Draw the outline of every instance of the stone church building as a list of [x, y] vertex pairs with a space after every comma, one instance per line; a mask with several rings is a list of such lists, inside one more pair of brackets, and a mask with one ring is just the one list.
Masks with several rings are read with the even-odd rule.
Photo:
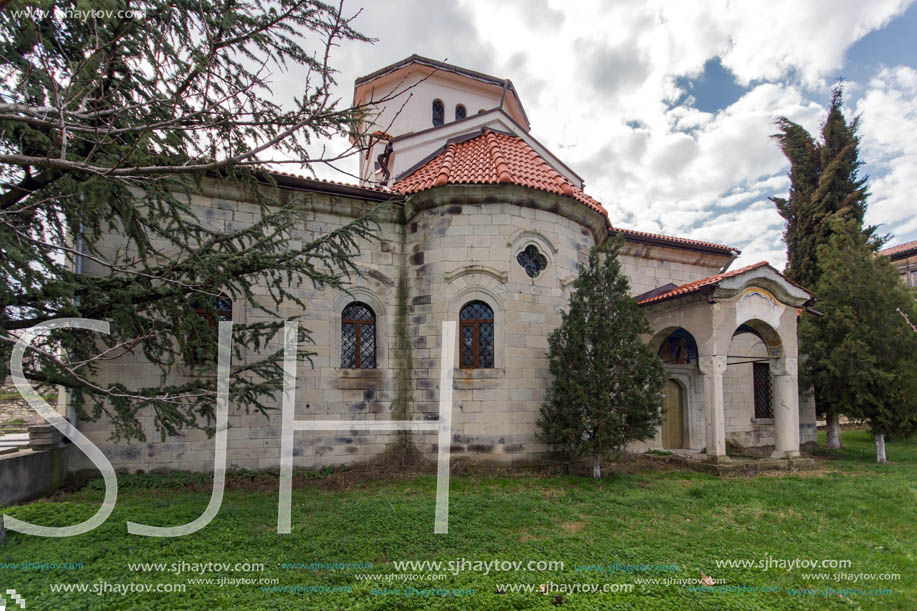
[[[779, 457], [797, 456], [802, 444], [816, 441], [814, 404], [800, 399], [797, 378], [797, 319], [814, 297], [764, 262], [732, 270], [738, 251], [730, 246], [619, 228], [600, 203], [585, 193], [583, 179], [534, 137], [522, 102], [512, 82], [415, 55], [356, 80], [353, 102], [366, 103], [409, 88], [409, 93], [379, 108], [361, 146], [359, 186], [277, 174], [278, 188], [309, 198], [313, 210], [303, 220], [304, 238], [316, 237], [391, 199], [397, 208], [382, 224], [381, 240], [364, 244], [356, 263], [365, 273], [347, 293], [309, 284], [299, 288], [308, 309], [292, 313], [314, 334], [314, 365], [300, 364], [296, 397], [296, 420], [437, 419], [442, 321], [457, 321], [451, 454], [482, 461], [521, 463], [539, 460], [546, 448], [536, 440], [536, 419], [550, 381], [546, 351], [548, 335], [559, 323], [574, 281], [591, 248], [618, 234], [626, 241], [620, 256], [633, 293], [654, 328], [646, 340], [668, 369], [665, 422], [654, 437], [633, 445], [634, 450], [653, 448], [705, 453], [713, 461], [725, 460], [726, 446], [761, 447]], [[213, 464], [213, 441], [197, 430], [161, 442], [147, 420], [149, 443], [111, 443], [105, 422], [80, 422], [78, 426], [117, 467], [128, 471], [159, 469], [210, 470]], [[354, 431], [297, 431], [294, 440], [294, 466], [309, 468], [365, 460], [382, 452], [395, 433]], [[230, 406], [227, 460], [230, 468], [267, 469], [279, 467], [281, 411], [267, 417]], [[218, 183], [192, 201], [202, 219], [216, 227], [237, 228], [253, 221], [258, 208]], [[157, 378], [148, 365], [125, 357], [100, 371], [104, 380]], [[226, 319], [255, 322], [262, 313], [226, 299]], [[424, 453], [435, 457], [436, 434], [413, 433], [414, 444]], [[87, 260], [83, 273], [104, 273]]]

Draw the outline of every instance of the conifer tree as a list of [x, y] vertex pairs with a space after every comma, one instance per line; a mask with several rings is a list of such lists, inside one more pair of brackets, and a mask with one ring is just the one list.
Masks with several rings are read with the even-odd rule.
[[[784, 117], [777, 118], [779, 133], [774, 136], [784, 154], [791, 163], [789, 199], [772, 197], [779, 213], [786, 221], [784, 237], [787, 247], [787, 266], [784, 272], [787, 278], [811, 290], [817, 285], [821, 273], [817, 261], [817, 248], [828, 241], [832, 233], [832, 219], [839, 217], [853, 219], [875, 251], [883, 241], [875, 236], [875, 227], [863, 227], [867, 203], [866, 177], [860, 177], [858, 171], [862, 163], [859, 159], [858, 117], [848, 124], [842, 112], [842, 89], [838, 86], [833, 93], [827, 118], [822, 128], [820, 141], [816, 141], [804, 128]], [[828, 448], [841, 448], [837, 405], [829, 401], [819, 386], [815, 384], [814, 389], [817, 409], [825, 411], [828, 424]], [[817, 370], [822, 364], [819, 360], [809, 360], [809, 370]], [[812, 379], [803, 375], [803, 384], [812, 385]], [[800, 352], [807, 352], [804, 340]]]
[[[917, 310], [914, 298], [900, 281], [898, 271], [886, 257], [876, 255], [856, 220], [836, 218], [832, 223], [830, 239], [817, 249], [819, 280], [815, 288], [819, 299], [818, 306], [825, 316], [802, 318], [799, 335], [804, 338], [809, 358], [804, 364], [824, 400], [846, 415], [868, 421], [875, 437], [878, 463], [885, 462], [885, 439], [887, 435], [895, 438], [908, 436], [917, 430], [917, 334], [913, 333], [902, 313], [913, 319]], [[809, 362], [820, 364], [812, 368]]]
[[594, 477], [600, 477], [600, 459], [607, 451], [621, 451], [628, 442], [651, 437], [661, 423], [662, 386], [666, 377], [661, 361], [639, 338], [651, 330], [645, 316], [629, 293], [629, 286], [617, 256], [621, 242], [614, 242], [602, 257], [596, 247], [591, 251], [587, 265], [575, 282], [568, 310], [562, 313], [562, 324], [549, 335], [549, 365], [553, 380], [539, 415], [540, 438], [571, 463], [584, 455], [592, 458]]
[[[0, 288], [0, 379], [8, 374], [9, 354], [21, 331], [43, 322], [75, 317], [110, 321], [111, 335], [68, 330], [47, 334], [27, 354], [25, 376], [37, 383], [63, 385], [72, 397], [81, 419], [108, 418], [119, 438], [145, 438], [138, 411], [149, 409], [156, 430], [164, 436], [213, 422], [215, 379], [211, 376], [177, 379], [167, 374], [190, 357], [206, 355], [205, 337], [216, 339], [211, 324], [226, 296], [253, 314], [247, 324], [235, 324], [231, 401], [250, 409], [271, 409], [282, 378], [282, 350], [272, 340], [284, 323], [280, 306], [305, 308], [299, 284], [342, 287], [357, 270], [352, 261], [360, 245], [374, 238], [376, 218], [369, 214], [331, 232], [310, 222], [308, 197], [279, 191], [268, 168], [287, 163], [308, 172], [318, 163], [331, 164], [357, 150], [327, 151], [323, 144], [333, 135], [352, 136], [366, 108], [339, 108], [332, 94], [336, 78], [329, 52], [343, 41], [366, 41], [340, 8], [312, 0], [114, 0], [103, 4], [63, 0], [52, 3], [14, 2], [0, 10]], [[195, 215], [190, 203], [208, 187], [238, 195], [252, 204], [253, 222], [216, 224]], [[127, 376], [108, 384], [94, 378], [97, 363], [131, 352], [161, 372], [161, 384], [139, 387]], [[283, 81], [299, 86], [298, 97], [281, 105], [272, 89]], [[87, 261], [106, 271], [99, 276], [80, 274], [80, 264]], [[269, 287], [269, 295], [255, 295], [255, 285]], [[307, 344], [309, 333], [301, 329], [300, 346]], [[120, 235], [117, 248], [105, 236]]]

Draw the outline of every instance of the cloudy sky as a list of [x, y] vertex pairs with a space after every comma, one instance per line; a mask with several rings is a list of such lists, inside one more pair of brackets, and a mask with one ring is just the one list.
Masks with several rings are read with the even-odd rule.
[[[743, 251], [739, 264], [765, 259], [783, 269], [782, 221], [767, 196], [788, 192], [787, 163], [772, 139], [775, 116], [787, 116], [816, 134], [825, 116], [832, 86], [842, 77], [845, 84], [845, 115], [861, 117], [861, 156], [870, 179], [869, 221], [894, 236], [889, 245], [917, 239], [917, 43], [917, 6], [910, 0], [781, 0], [630, 2], [556, 2], [552, 0], [504, 0], [501, 4], [471, 0], [363, 0], [363, 12], [354, 25], [379, 41], [372, 45], [349, 43], [335, 51], [342, 96], [349, 103], [353, 79], [415, 53], [512, 80], [531, 120], [532, 134], [586, 179], [586, 191], [604, 203], [615, 225], [729, 244]], [[358, 9], [362, 4], [349, 0], [344, 11]]]

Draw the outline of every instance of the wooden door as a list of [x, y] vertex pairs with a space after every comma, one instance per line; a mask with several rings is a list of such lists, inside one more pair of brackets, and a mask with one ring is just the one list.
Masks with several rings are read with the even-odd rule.
[[668, 379], [663, 388], [665, 412], [662, 427], [662, 443], [664, 449], [675, 449], [684, 447], [684, 429], [683, 422], [684, 416], [682, 387], [674, 380]]

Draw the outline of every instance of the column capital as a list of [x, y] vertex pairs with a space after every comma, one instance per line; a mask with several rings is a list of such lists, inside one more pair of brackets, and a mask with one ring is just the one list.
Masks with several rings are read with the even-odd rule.
[[772, 359], [770, 363], [771, 371], [774, 376], [783, 376], [787, 375], [796, 377], [798, 369], [798, 360], [794, 357], [781, 357], [783, 358]]
[[712, 355], [710, 356], [700, 356], [698, 359], [698, 365], [701, 372], [706, 375], [721, 375], [726, 371], [727, 365], [727, 356]]

